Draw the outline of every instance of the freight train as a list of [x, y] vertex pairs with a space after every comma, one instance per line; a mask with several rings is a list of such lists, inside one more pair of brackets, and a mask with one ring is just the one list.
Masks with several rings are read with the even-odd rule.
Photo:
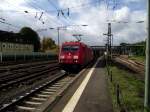
[[83, 67], [93, 60], [93, 52], [91, 48], [85, 44], [81, 42], [66, 42], [62, 44], [59, 55], [59, 62], [61, 66], [63, 69], [68, 71], [69, 69], [69, 71], [72, 70], [81, 70], [79, 69]]

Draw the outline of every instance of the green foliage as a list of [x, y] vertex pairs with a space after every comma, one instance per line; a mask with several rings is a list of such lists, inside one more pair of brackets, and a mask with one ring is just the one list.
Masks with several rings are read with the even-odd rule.
[[121, 43], [120, 46], [124, 47], [129, 46], [131, 49], [132, 53], [134, 53], [134, 55], [141, 56], [145, 56], [146, 44], [146, 42], [144, 41], [140, 41], [142, 42], [132, 43], [134, 44], [126, 43]]
[[24, 27], [18, 32], [23, 35], [24, 35], [24, 37], [32, 42], [34, 46], [34, 51], [37, 52], [40, 50], [40, 38], [37, 33], [38, 32], [36, 32], [32, 29], [28, 27]]
[[[127, 109], [131, 112], [142, 112], [144, 109], [144, 81], [141, 80], [136, 78], [136, 77], [134, 76], [138, 74], [134, 74], [118, 68], [114, 66], [111, 66], [112, 76], [113, 82], [118, 83], [120, 86], [121, 90], [123, 97], [122, 95], [122, 100], [124, 103]], [[111, 88], [111, 91], [114, 104], [115, 102], [116, 104], [116, 95], [115, 95], [116, 93], [113, 87], [113, 83], [111, 86], [110, 84]], [[116, 108], [118, 107], [113, 107]], [[115, 103], [114, 105], [116, 105]]]
[[129, 56], [129, 59], [137, 61], [143, 63], [145, 63], [146, 57], [144, 56]]
[[130, 44], [124, 43], [120, 43], [120, 46], [126, 46]]
[[141, 41], [141, 42], [134, 43], [133, 45], [142, 46], [140, 47], [132, 49], [136, 52], [136, 55], [141, 56], [145, 56], [146, 42], [145, 41]]
[[145, 45], [147, 43], [145, 41], [141, 41], [141, 42], [134, 43], [134, 45]]
[[49, 37], [44, 37], [42, 41], [42, 50], [44, 51], [52, 49], [56, 49], [57, 46], [56, 45], [54, 40], [53, 40]]

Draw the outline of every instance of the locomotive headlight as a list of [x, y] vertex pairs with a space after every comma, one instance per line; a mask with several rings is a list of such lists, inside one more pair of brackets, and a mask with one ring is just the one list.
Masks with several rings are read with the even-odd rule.
[[74, 56], [73, 59], [78, 59], [78, 56]]
[[64, 59], [66, 57], [62, 55], [61, 57], [60, 55], [60, 59]]

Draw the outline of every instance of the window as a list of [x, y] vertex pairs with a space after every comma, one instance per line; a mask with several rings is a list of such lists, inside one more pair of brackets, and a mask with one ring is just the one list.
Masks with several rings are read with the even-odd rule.
[[71, 51], [72, 51], [75, 52], [73, 51], [78, 51], [79, 47], [80, 46], [71, 46]]
[[74, 52], [78, 51], [79, 47], [80, 46], [75, 46], [71, 45], [73, 46], [69, 45], [64, 46], [62, 47], [62, 51], [69, 52]]

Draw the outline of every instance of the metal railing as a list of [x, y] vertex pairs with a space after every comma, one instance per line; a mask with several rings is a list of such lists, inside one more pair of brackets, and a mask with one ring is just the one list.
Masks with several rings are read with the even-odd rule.
[[110, 57], [106, 57], [105, 55], [106, 67], [108, 75], [108, 78], [110, 81], [111, 82], [114, 93], [115, 98], [116, 102], [114, 103], [118, 106], [116, 107], [119, 108], [120, 112], [129, 112], [129, 107], [127, 108], [125, 103], [123, 93], [122, 95], [122, 90], [118, 82], [114, 79], [113, 80], [113, 75], [111, 74], [113, 74], [111, 70], [110, 69], [111, 61]]
[[0, 52], [0, 63], [10, 61], [14, 61], [14, 62], [18, 61], [22, 61], [37, 60], [44, 60], [57, 59], [57, 55], [56, 54], [48, 53], [37, 52], [27, 53], [4, 53]]

